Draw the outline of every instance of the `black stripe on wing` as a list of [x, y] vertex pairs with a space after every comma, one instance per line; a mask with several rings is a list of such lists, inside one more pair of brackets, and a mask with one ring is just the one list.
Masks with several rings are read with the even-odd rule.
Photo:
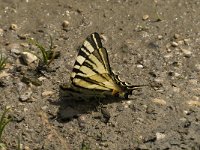
[[87, 41], [91, 44], [94, 49], [97, 49], [102, 48], [102, 44], [100, 36], [98, 33], [95, 32], [93, 33], [89, 36], [86, 38], [86, 42]]
[[91, 54], [89, 50], [84, 46], [83, 45], [79, 51], [78, 55], [80, 55], [84, 57], [86, 60], [90, 54]]
[[[84, 77], [77, 75], [76, 78], [79, 79], [80, 79], [87, 82], [88, 83], [101, 86], [107, 88], [106, 85], [105, 85], [102, 83], [92, 79]], [[86, 87], [85, 87], [86, 89], [88, 88]], [[75, 86], [77, 86], [76, 84]], [[82, 87], [82, 86], [81, 85], [81, 87]]]
[[89, 58], [89, 57], [92, 53], [99, 61], [104, 67], [106, 71], [107, 69], [108, 74], [112, 73], [111, 72], [110, 66], [109, 64], [108, 55], [106, 49], [102, 47], [102, 43], [99, 34], [95, 32], [96, 33], [94, 33], [87, 37], [79, 51], [76, 61], [74, 65], [73, 72], [72, 70], [71, 81], [74, 78], [79, 71], [78, 70], [84, 64], [86, 60], [89, 61], [98, 67], [96, 63]]
[[[75, 74], [75, 75], [72, 79], [77, 77], [77, 74], [80, 73], [86, 75], [87, 77], [91, 76], [88, 74], [88, 76], [87, 76], [87, 72], [84, 73], [83, 67], [87, 67], [87, 69], [88, 69], [95, 73], [96, 74], [97, 74], [106, 80], [108, 80], [100, 73], [99, 72], [98, 68], [99, 69], [96, 63], [91, 59], [86, 59], [81, 66], [78, 61], [75, 62], [75, 66], [74, 65], [73, 71]], [[78, 67], [77, 69], [76, 67], [77, 65]]]
[[119, 77], [119, 75], [118, 75], [113, 72], [112, 73], [112, 77], [113, 75], [115, 82], [116, 80], [116, 83], [122, 87], [126, 88], [128, 90], [132, 90], [137, 89], [141, 87], [141, 85], [131, 85], [126, 82], [122, 81], [121, 80]]
[[110, 67], [108, 57], [107, 51], [106, 50], [102, 45], [101, 39], [99, 34], [95, 32], [96, 33], [94, 33], [87, 37], [82, 47], [83, 47], [95, 55], [97, 59], [101, 62], [102, 62], [103, 65], [106, 70], [110, 73]]
[[109, 61], [107, 50], [104, 48], [100, 48], [102, 49], [98, 49], [98, 51], [101, 57], [102, 61], [102, 62], [104, 66], [110, 75], [112, 73]]
[[[79, 52], [77, 56], [76, 63], [75, 61], [74, 67], [72, 71], [71, 79], [72, 79], [76, 76], [77, 72], [78, 69], [82, 66], [86, 59], [87, 60], [91, 61], [91, 60], [87, 58], [94, 52], [98, 50], [97, 49], [102, 47], [102, 45], [100, 37], [98, 34], [99, 33], [94, 33], [92, 34], [91, 35], [87, 37], [79, 51]], [[96, 55], [98, 55], [97, 58], [101, 60], [98, 61], [102, 61], [99, 54]], [[94, 61], [93, 64], [95, 64]]]
[[[103, 82], [106, 82], [105, 81], [110, 82], [108, 81], [112, 79], [112, 77], [107, 74], [100, 74], [89, 62], [85, 61], [81, 67], [80, 69], [75, 69], [73, 70], [77, 73], [76, 75], [73, 79], [80, 79], [87, 82], [91, 84], [94, 84], [99, 85], [106, 88], [110, 88], [108, 87], [103, 83]], [[83, 73], [85, 72], [81, 70], [84, 68], [82, 68], [83, 66], [87, 68], [88, 69], [93, 72], [93, 75], [91, 76], [87, 76], [87, 73]], [[72, 83], [75, 86], [79, 85], [78, 84], [74, 82], [73, 81], [72, 79]], [[93, 78], [93, 76], [94, 74], [96, 78]], [[102, 81], [103, 81], [102, 83], [101, 81]]]
[[97, 58], [100, 60], [101, 60], [102, 63], [108, 72], [111, 73], [111, 68], [109, 62], [108, 55], [107, 51], [102, 45], [101, 39], [99, 34], [95, 32], [96, 33], [90, 34], [92, 35], [87, 38], [87, 39], [90, 43], [95, 49], [96, 51], [97, 49], [98, 54]]

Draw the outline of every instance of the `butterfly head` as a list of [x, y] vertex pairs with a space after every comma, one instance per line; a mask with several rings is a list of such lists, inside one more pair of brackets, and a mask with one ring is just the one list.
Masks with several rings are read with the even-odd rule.
[[131, 95], [132, 95], [133, 91], [136, 90], [141, 90], [141, 86], [145, 86], [143, 85], [131, 85], [125, 82], [123, 82], [119, 80], [118, 81], [118, 86], [117, 90], [115, 90], [113, 91], [113, 95], [117, 97], [128, 99], [128, 96]]
[[121, 86], [120, 89], [116, 90], [113, 90], [112, 94], [113, 96], [123, 98], [128, 99], [128, 96], [131, 95], [132, 95], [132, 90], [133, 92], [134, 88], [131, 88], [127, 86]]

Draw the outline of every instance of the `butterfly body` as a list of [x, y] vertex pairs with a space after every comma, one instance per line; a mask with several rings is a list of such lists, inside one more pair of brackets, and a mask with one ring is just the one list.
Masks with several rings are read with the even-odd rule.
[[70, 97], [74, 99], [81, 99], [85, 97], [87, 98], [90, 97], [98, 97], [103, 98], [110, 97], [122, 97], [127, 99], [129, 94], [130, 95], [131, 95], [133, 90], [139, 86], [133, 86], [129, 85], [126, 83], [121, 81], [118, 76], [112, 71], [109, 62], [108, 55], [106, 50], [102, 45], [102, 43], [100, 37], [98, 33], [93, 33], [87, 37], [79, 51], [70, 79], [71, 79], [71, 84], [62, 86], [61, 88], [65, 94], [63, 95], [69, 95], [66, 97]]

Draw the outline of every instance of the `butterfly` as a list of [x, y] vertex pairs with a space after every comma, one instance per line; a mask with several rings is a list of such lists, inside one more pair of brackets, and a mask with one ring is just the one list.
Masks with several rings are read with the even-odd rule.
[[113, 72], [110, 66], [108, 55], [107, 51], [102, 45], [101, 39], [99, 34], [95, 32], [88, 36], [81, 47], [79, 51], [72, 71], [70, 79], [71, 79], [71, 84], [62, 85], [61, 87], [63, 94], [64, 92], [65, 97], [72, 97], [76, 99], [82, 99], [94, 97], [104, 98], [111, 97], [118, 97], [128, 99], [128, 96], [131, 95], [133, 90], [138, 88], [140, 86], [136, 85], [130, 85], [125, 82], [123, 82], [120, 80], [118, 75]]

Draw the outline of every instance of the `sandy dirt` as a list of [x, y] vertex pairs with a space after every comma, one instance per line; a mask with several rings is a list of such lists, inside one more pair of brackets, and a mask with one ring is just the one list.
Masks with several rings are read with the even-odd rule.
[[[128, 150], [138, 150], [157, 149], [164, 150], [171, 149], [175, 150], [188, 149], [196, 150], [200, 149], [200, 27], [200, 0], [91, 0], [0, 0], [0, 52], [8, 58], [6, 68], [0, 72], [0, 105], [1, 113], [6, 106], [12, 107], [9, 114], [13, 119], [6, 128], [3, 134], [3, 140], [9, 150], [15, 150], [17, 146], [17, 141], [19, 137], [23, 150], [67, 150], [73, 149], [78, 150], [83, 149]], [[100, 102], [95, 100], [85, 101], [68, 101], [59, 96], [59, 85], [69, 82], [71, 71], [77, 55], [77, 50], [82, 44], [85, 38], [93, 32], [98, 32], [102, 37], [104, 45], [107, 49], [111, 65], [114, 71], [119, 73], [121, 79], [135, 85], [147, 85], [140, 91], [135, 91], [129, 100], [104, 100]], [[49, 35], [52, 36], [54, 45], [61, 55], [50, 64], [51, 71], [36, 72], [33, 65], [25, 65], [21, 60], [21, 52], [30, 51], [34, 53], [39, 53], [37, 47], [28, 43], [28, 39], [32, 38], [42, 43], [45, 47], [49, 47]], [[24, 76], [33, 76], [41, 82], [40, 86], [23, 82]], [[65, 20], [65, 27], [61, 26]]]

